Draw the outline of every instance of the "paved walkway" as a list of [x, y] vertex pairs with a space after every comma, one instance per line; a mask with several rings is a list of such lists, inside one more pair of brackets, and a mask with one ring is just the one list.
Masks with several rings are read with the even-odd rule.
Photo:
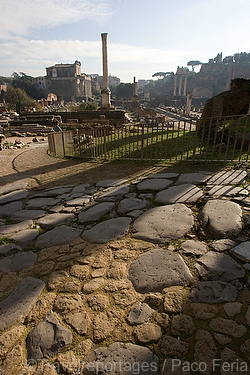
[[54, 374], [58, 373], [89, 374], [250, 374], [250, 242], [249, 238], [250, 214], [249, 186], [246, 181], [247, 173], [243, 170], [227, 170], [215, 174], [205, 171], [194, 173], [161, 173], [129, 182], [125, 180], [102, 180], [95, 184], [63, 185], [35, 193], [27, 188], [27, 179], [2, 186], [0, 190], [0, 240], [7, 243], [0, 245], [0, 332], [0, 344], [1, 374]]

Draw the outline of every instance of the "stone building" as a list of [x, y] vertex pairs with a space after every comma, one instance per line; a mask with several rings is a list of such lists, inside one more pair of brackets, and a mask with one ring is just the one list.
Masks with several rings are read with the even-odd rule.
[[46, 68], [46, 84], [47, 92], [52, 92], [57, 95], [62, 95], [65, 101], [73, 101], [88, 100], [88, 98], [92, 96], [91, 83], [91, 77], [90, 77], [84, 73], [81, 73], [81, 63], [77, 60], [72, 64], [56, 64], [53, 66]]

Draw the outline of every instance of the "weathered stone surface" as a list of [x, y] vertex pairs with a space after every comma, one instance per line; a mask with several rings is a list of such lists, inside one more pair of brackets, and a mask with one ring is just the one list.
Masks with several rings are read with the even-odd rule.
[[77, 294], [59, 294], [55, 300], [53, 309], [58, 312], [64, 315], [75, 311], [82, 308], [83, 304], [83, 302], [81, 296]]
[[227, 250], [236, 245], [236, 242], [232, 240], [228, 239], [223, 239], [219, 240], [212, 242], [210, 246], [215, 250], [218, 251], [223, 251]]
[[7, 273], [21, 270], [25, 268], [27, 268], [34, 265], [36, 261], [37, 257], [37, 255], [31, 251], [27, 251], [29, 252], [21, 252], [11, 256], [5, 258], [1, 260], [0, 267], [0, 272], [3, 273]]
[[105, 279], [100, 277], [99, 278], [95, 278], [88, 282], [84, 284], [84, 285], [82, 289], [83, 293], [88, 294], [93, 292], [102, 287], [104, 287], [105, 281]]
[[221, 353], [221, 370], [220, 374], [223, 375], [244, 375], [248, 374], [249, 370], [249, 364], [245, 361], [234, 351], [226, 347]]
[[26, 198], [29, 192], [28, 190], [20, 190], [16, 191], [13, 191], [9, 193], [5, 194], [0, 197], [0, 205], [6, 204], [11, 202], [20, 200]]
[[93, 320], [94, 338], [95, 342], [100, 342], [107, 338], [107, 337], [111, 336], [112, 332], [115, 327], [120, 321], [124, 314], [122, 310], [116, 310], [115, 309], [97, 314]]
[[22, 251], [22, 247], [17, 245], [14, 243], [7, 243], [9, 244], [1, 245], [0, 248], [0, 255], [3, 256], [8, 256], [13, 255], [21, 251]]
[[87, 265], [82, 265], [74, 264], [70, 269], [70, 274], [75, 277], [80, 278], [78, 279], [83, 280], [89, 275], [90, 271], [90, 267]]
[[75, 374], [78, 369], [80, 368], [79, 361], [74, 354], [75, 353], [71, 350], [67, 351], [69, 352], [63, 353], [58, 353], [56, 361], [57, 373], [60, 371], [69, 374]]
[[18, 221], [33, 220], [41, 217], [45, 215], [46, 213], [46, 211], [42, 210], [31, 210], [26, 209], [22, 210], [16, 211], [12, 214], [11, 215], [11, 220], [14, 222]]
[[156, 196], [156, 201], [163, 204], [170, 203], [194, 203], [203, 196], [203, 193], [201, 189], [192, 184], [182, 184], [184, 185], [173, 186], [165, 190], [160, 191]]
[[62, 286], [66, 281], [69, 277], [68, 273], [66, 271], [62, 270], [60, 271], [56, 271], [51, 273], [48, 280], [47, 285], [49, 289], [56, 289]]
[[249, 339], [245, 341], [240, 347], [241, 352], [248, 358], [250, 357], [250, 341]]
[[168, 288], [165, 288], [163, 292], [165, 293], [164, 302], [164, 311], [168, 313], [179, 313], [182, 311], [184, 299], [185, 299], [187, 295], [187, 291], [180, 287], [172, 287]]
[[87, 333], [87, 330], [91, 322], [91, 321], [87, 313], [88, 312], [82, 311], [81, 312], [68, 316], [65, 319], [65, 321], [69, 324], [81, 335], [83, 335]]
[[113, 201], [113, 202], [124, 197], [130, 190], [130, 186], [128, 185], [123, 185], [125, 186], [120, 186], [113, 188], [109, 188], [104, 191], [96, 196], [95, 199], [98, 201]]
[[113, 261], [108, 272], [107, 276], [110, 278], [117, 279], [115, 280], [122, 279], [123, 279], [127, 277], [127, 273], [128, 273], [127, 269], [127, 265], [123, 262], [121, 262], [115, 261], [114, 263]]
[[92, 243], [105, 243], [114, 240], [116, 240], [124, 236], [128, 232], [131, 221], [131, 218], [123, 217], [111, 219], [100, 223], [96, 225], [92, 228], [83, 232], [81, 236], [83, 239]]
[[246, 181], [245, 180], [247, 174], [246, 171], [242, 170], [231, 170], [229, 171], [221, 171], [213, 175], [207, 182], [208, 184], [221, 185], [233, 185], [242, 184]]
[[89, 203], [92, 199], [92, 197], [88, 195], [84, 195], [84, 196], [76, 198], [73, 198], [66, 201], [65, 204], [68, 206], [83, 206]]
[[60, 199], [53, 198], [49, 197], [42, 197], [40, 198], [35, 198], [31, 199], [27, 202], [26, 207], [28, 209], [42, 209], [47, 207], [48, 206], [52, 206], [56, 205], [60, 203]]
[[21, 201], [17, 201], [13, 202], [6, 204], [2, 206], [0, 206], [0, 218], [3, 218], [11, 216], [11, 215], [17, 211], [18, 211], [22, 210], [23, 204]]
[[206, 280], [217, 281], [215, 280], [227, 281], [231, 281], [240, 278], [244, 277], [244, 272], [243, 268], [228, 255], [211, 251], [206, 254], [200, 258], [198, 260], [195, 266], [198, 271], [200, 276]]
[[188, 173], [181, 173], [176, 183], [177, 184], [183, 184], [188, 183], [200, 185], [205, 183], [211, 176], [211, 172], [207, 171], [198, 171], [200, 172]]
[[50, 357], [56, 354], [61, 350], [70, 345], [72, 341], [72, 334], [70, 330], [60, 324], [55, 315], [51, 311], [44, 316], [37, 326], [32, 329], [29, 334], [27, 340], [27, 358], [30, 359], [37, 360]]
[[243, 303], [237, 302], [229, 302], [225, 304], [224, 303], [223, 307], [225, 311], [228, 316], [232, 317], [241, 312], [242, 304]]
[[194, 356], [194, 360], [199, 363], [203, 361], [206, 365], [206, 369], [205, 370], [201, 372], [207, 375], [210, 375], [212, 370], [213, 364], [213, 360], [216, 356], [217, 350], [216, 345], [211, 335], [208, 331], [204, 330], [199, 330], [196, 335], [196, 339]]
[[5, 299], [0, 302], [0, 331], [8, 328], [21, 318], [35, 302], [39, 295], [42, 291], [46, 284], [43, 281], [29, 276], [21, 281], [10, 295]]
[[118, 212], [121, 214], [125, 214], [133, 210], [141, 210], [146, 207], [148, 203], [146, 202], [148, 201], [137, 198], [125, 198], [119, 203], [118, 208]]
[[129, 288], [131, 289], [122, 289], [119, 291], [113, 294], [113, 297], [115, 304], [124, 308], [134, 303], [139, 300], [137, 293], [133, 290], [135, 289]]
[[122, 179], [115, 179], [117, 180], [111, 179], [105, 179], [107, 180], [102, 180], [97, 182], [96, 185], [98, 187], [103, 187], [103, 188], [116, 186], [126, 183], [126, 180]]
[[77, 229], [63, 225], [58, 227], [57, 227], [39, 236], [35, 243], [35, 246], [39, 248], [44, 248], [53, 246], [66, 244], [71, 242], [78, 237], [79, 237], [82, 231], [81, 229]]
[[190, 300], [197, 302], [213, 303], [232, 302], [236, 300], [238, 292], [236, 288], [232, 285], [226, 282], [220, 281], [208, 281], [206, 282], [200, 282], [195, 285], [191, 291], [189, 295]]
[[101, 219], [104, 215], [108, 213], [115, 207], [115, 203], [111, 202], [103, 202], [92, 207], [85, 211], [79, 213], [78, 218], [81, 223], [89, 222], [93, 221], [97, 221]]
[[246, 327], [242, 325], [236, 323], [235, 321], [219, 317], [217, 318], [212, 319], [209, 325], [214, 331], [232, 336], [236, 338], [242, 337], [245, 333], [246, 331]]
[[24, 364], [22, 347], [20, 345], [16, 345], [7, 355], [1, 366], [1, 374], [6, 375], [12, 374], [10, 375], [16, 375], [20, 373], [19, 371], [23, 364]]
[[155, 312], [148, 304], [144, 303], [139, 303], [136, 305], [132, 307], [134, 308], [132, 308], [127, 316], [127, 320], [130, 325], [137, 325], [142, 324], [148, 321], [153, 313]]
[[1, 358], [5, 357], [8, 352], [17, 342], [24, 332], [24, 327], [23, 325], [19, 325], [11, 328], [10, 330], [6, 331], [1, 335], [0, 336], [0, 356]]
[[37, 238], [39, 234], [39, 230], [37, 229], [25, 229], [23, 230], [18, 232], [11, 235], [10, 234], [10, 239], [17, 242], [24, 244], [31, 242]]
[[246, 241], [238, 245], [232, 249], [231, 248], [231, 253], [237, 257], [241, 260], [245, 262], [250, 262], [250, 241]]
[[185, 342], [172, 337], [165, 335], [160, 342], [160, 347], [161, 353], [167, 356], [173, 357], [177, 356], [177, 358], [183, 358], [187, 354], [188, 348], [188, 344]]
[[180, 251], [184, 253], [185, 254], [195, 255], [198, 256], [203, 255], [208, 252], [208, 247], [206, 244], [199, 241], [191, 240], [187, 240], [183, 242], [180, 247]]
[[216, 305], [212, 305], [204, 303], [192, 303], [191, 306], [190, 306], [193, 313], [193, 317], [196, 319], [207, 320], [207, 319], [211, 319], [217, 316], [219, 312], [218, 308]]
[[[124, 343], [116, 342], [108, 347], [100, 347], [91, 351], [87, 356], [82, 359], [85, 366], [83, 370], [84, 375], [90, 374], [98, 371], [102, 371], [103, 375], [109, 374], [117, 372], [117, 374], [122, 375], [132, 374], [136, 367], [136, 372], [139, 371], [140, 375], [158, 375], [158, 358], [151, 351], [151, 350], [145, 347], [129, 343]], [[94, 365], [91, 369], [86, 365], [91, 362]]]
[[62, 213], [54, 213], [45, 216], [37, 220], [38, 225], [43, 229], [45, 230], [49, 230], [55, 228], [53, 227], [59, 226], [63, 224], [71, 223], [76, 220], [76, 219], [74, 214]]
[[164, 173], [165, 172], [161, 172], [148, 176], [148, 178], [167, 179], [173, 179], [179, 176], [179, 174], [177, 173], [172, 172], [168, 172]]
[[140, 192], [145, 191], [157, 191], [162, 190], [169, 186], [169, 185], [173, 183], [173, 181], [166, 179], [154, 178], [156, 179], [146, 179], [138, 184], [137, 187]]
[[239, 234], [242, 228], [242, 220], [241, 222], [242, 212], [241, 207], [236, 203], [230, 201], [224, 200], [214, 199], [216, 200], [211, 200], [206, 203], [199, 215], [199, 220], [201, 221], [202, 225], [214, 238], [223, 237], [233, 237]]
[[90, 306], [92, 310], [97, 311], [101, 311], [106, 309], [109, 305], [109, 299], [107, 295], [103, 294], [96, 294], [88, 297], [87, 300], [88, 305]]
[[29, 324], [33, 323], [42, 319], [45, 314], [52, 310], [53, 304], [55, 300], [56, 296], [56, 294], [52, 292], [50, 292], [41, 296], [32, 307], [30, 311], [28, 313], [25, 318], [25, 324]]
[[231, 196], [229, 197], [236, 196], [248, 196], [249, 194], [248, 190], [244, 189], [240, 187], [230, 186], [217, 185], [213, 186], [214, 185], [209, 185], [208, 187], [207, 185], [206, 191], [209, 196], [219, 197], [222, 196]]
[[180, 314], [174, 316], [171, 323], [171, 333], [176, 336], [179, 336], [183, 338], [186, 338], [190, 336], [194, 333], [195, 329], [195, 326], [192, 317], [189, 316], [185, 314]]
[[214, 337], [220, 344], [226, 346], [224, 345], [228, 345], [227, 344], [232, 342], [232, 339], [229, 337], [225, 335], [219, 333], [215, 333], [214, 336]]
[[162, 334], [160, 326], [154, 323], [145, 323], [135, 328], [134, 332], [136, 337], [138, 340], [139, 341], [143, 343], [151, 343], [156, 342], [160, 339]]
[[192, 275], [180, 255], [172, 253], [166, 250], [156, 248], [140, 255], [131, 265], [129, 271], [129, 278], [132, 282], [136, 290], [141, 293], [154, 292], [161, 292], [165, 287], [187, 285], [192, 279]]
[[13, 224], [0, 226], [0, 238], [10, 235], [23, 230], [26, 229], [31, 228], [33, 225], [33, 221], [31, 220], [27, 220], [17, 224]]
[[11, 192], [15, 190], [19, 190], [24, 189], [27, 187], [28, 183], [27, 179], [22, 181], [19, 181], [11, 183], [8, 184], [1, 187], [0, 189], [0, 193], [1, 195], [4, 194]]
[[182, 204], [174, 204], [172, 205], [167, 205], [150, 209], [143, 214], [135, 220], [133, 229], [133, 233], [132, 237], [135, 238], [153, 242], [154, 243], [163, 243], [183, 237], [194, 225], [194, 219], [191, 210]]

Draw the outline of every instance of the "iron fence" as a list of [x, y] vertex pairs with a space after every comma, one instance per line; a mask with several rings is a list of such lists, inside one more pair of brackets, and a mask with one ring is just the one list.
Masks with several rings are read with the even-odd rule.
[[176, 161], [186, 160], [193, 161], [248, 161], [250, 149], [250, 128], [249, 115], [242, 116], [213, 118], [198, 120], [185, 120], [185, 119], [169, 121], [163, 124], [129, 124], [117, 129], [106, 126], [85, 127], [72, 131], [65, 131], [48, 135], [50, 152], [56, 155], [89, 159], [119, 160]]

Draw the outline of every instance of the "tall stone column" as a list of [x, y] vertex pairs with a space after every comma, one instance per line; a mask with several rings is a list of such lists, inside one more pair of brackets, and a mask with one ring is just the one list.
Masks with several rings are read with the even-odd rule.
[[108, 67], [107, 48], [107, 33], [103, 33], [101, 34], [102, 42], [102, 50], [103, 70], [103, 89], [101, 93], [102, 95], [102, 108], [106, 108], [104, 109], [110, 108], [111, 105], [110, 100], [110, 91], [108, 85]]

